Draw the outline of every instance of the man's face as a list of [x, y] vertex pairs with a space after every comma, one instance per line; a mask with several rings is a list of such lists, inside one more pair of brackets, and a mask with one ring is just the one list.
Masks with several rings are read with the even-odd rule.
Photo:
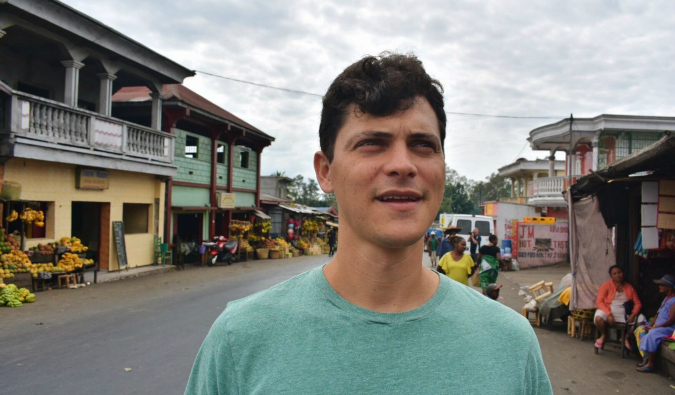
[[398, 248], [414, 244], [423, 236], [439, 210], [444, 191], [445, 166], [437, 117], [426, 99], [420, 97], [410, 109], [385, 117], [376, 117], [369, 114], [355, 113], [353, 107], [347, 110], [345, 123], [338, 133], [335, 144], [333, 161], [329, 164], [322, 151], [315, 154], [315, 166], [321, 187], [326, 193], [334, 192], [340, 208], [340, 221], [360, 238], [391, 248]]

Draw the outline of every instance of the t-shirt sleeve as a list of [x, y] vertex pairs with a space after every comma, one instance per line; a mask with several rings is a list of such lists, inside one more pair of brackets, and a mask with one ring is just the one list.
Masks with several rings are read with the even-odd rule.
[[440, 266], [446, 274], [447, 276], [448, 270], [448, 260], [449, 254], [445, 254], [440, 260], [438, 264], [439, 268]]
[[553, 395], [552, 387], [543, 360], [538, 342], [535, 338], [531, 345], [525, 372], [525, 382], [526, 386], [525, 390], [525, 394], [532, 395]]
[[471, 274], [473, 266], [474, 266], [474, 262], [470, 255], [466, 254], [465, 253], [464, 258], [466, 264], [467, 274]]
[[225, 319], [223, 314], [215, 322], [203, 343], [199, 351], [193, 366], [189, 380], [185, 391], [185, 395], [208, 395], [237, 394], [239, 393], [237, 384], [235, 367], [233, 362], [232, 353], [225, 325]]

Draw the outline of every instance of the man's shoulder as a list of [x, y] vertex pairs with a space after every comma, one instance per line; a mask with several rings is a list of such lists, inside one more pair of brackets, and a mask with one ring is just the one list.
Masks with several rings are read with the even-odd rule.
[[218, 322], [222, 330], [226, 327], [228, 331], [243, 332], [249, 331], [256, 332], [260, 328], [268, 328], [272, 325], [282, 325], [290, 324], [289, 320], [293, 317], [299, 318], [301, 312], [307, 312], [314, 305], [322, 302], [319, 296], [322, 292], [317, 282], [317, 271], [321, 271], [323, 267], [317, 267], [269, 288], [240, 299], [229, 302], [225, 310], [221, 315]]
[[474, 325], [482, 331], [493, 332], [497, 338], [502, 338], [505, 332], [513, 339], [526, 340], [530, 341], [535, 334], [529, 321], [520, 314], [499, 302], [492, 300], [473, 289], [462, 284], [452, 281], [450, 285], [445, 311], [453, 320], [463, 320], [467, 326]]

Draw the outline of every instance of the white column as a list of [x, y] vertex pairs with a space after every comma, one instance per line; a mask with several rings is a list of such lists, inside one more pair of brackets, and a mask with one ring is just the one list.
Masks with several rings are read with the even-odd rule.
[[601, 131], [597, 131], [592, 141], [593, 166], [593, 170], [596, 171], [600, 169], [598, 169], [599, 163], [598, 165], [599, 157], [599, 140], [601, 133]]
[[162, 120], [162, 109], [161, 94], [157, 92], [152, 92], [150, 95], [152, 99], [151, 125], [151, 129], [152, 128], [156, 130], [161, 130], [162, 124], [161, 126]]
[[79, 70], [84, 67], [84, 63], [72, 60], [67, 60], [60, 63], [66, 68], [64, 98], [64, 103], [72, 107], [77, 107], [79, 84]]
[[513, 178], [511, 178], [511, 198], [515, 198], [515, 179]]
[[100, 80], [99, 100], [98, 107], [98, 112], [103, 115], [110, 116], [111, 114], [113, 82], [117, 77], [115, 75], [107, 73], [101, 73], [97, 75]]
[[554, 177], [556, 176], [555, 169], [555, 150], [551, 150], [550, 152], [550, 156], [548, 157], [549, 161], [549, 177]]
[[517, 181], [516, 190], [516, 197], [520, 197], [521, 196], [521, 192], [520, 188], [521, 186], [521, 182], [520, 178], [517, 178], [516, 181]]

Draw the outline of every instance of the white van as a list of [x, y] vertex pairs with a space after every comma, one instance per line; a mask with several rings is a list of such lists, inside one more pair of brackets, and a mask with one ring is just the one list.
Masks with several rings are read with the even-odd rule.
[[493, 217], [481, 215], [461, 214], [440, 214], [439, 222], [443, 228], [453, 225], [461, 229], [458, 235], [467, 240], [467, 250], [469, 246], [469, 235], [473, 229], [477, 228], [481, 237], [481, 246], [485, 245], [489, 243], [488, 238], [490, 234], [495, 234], [495, 221]]

